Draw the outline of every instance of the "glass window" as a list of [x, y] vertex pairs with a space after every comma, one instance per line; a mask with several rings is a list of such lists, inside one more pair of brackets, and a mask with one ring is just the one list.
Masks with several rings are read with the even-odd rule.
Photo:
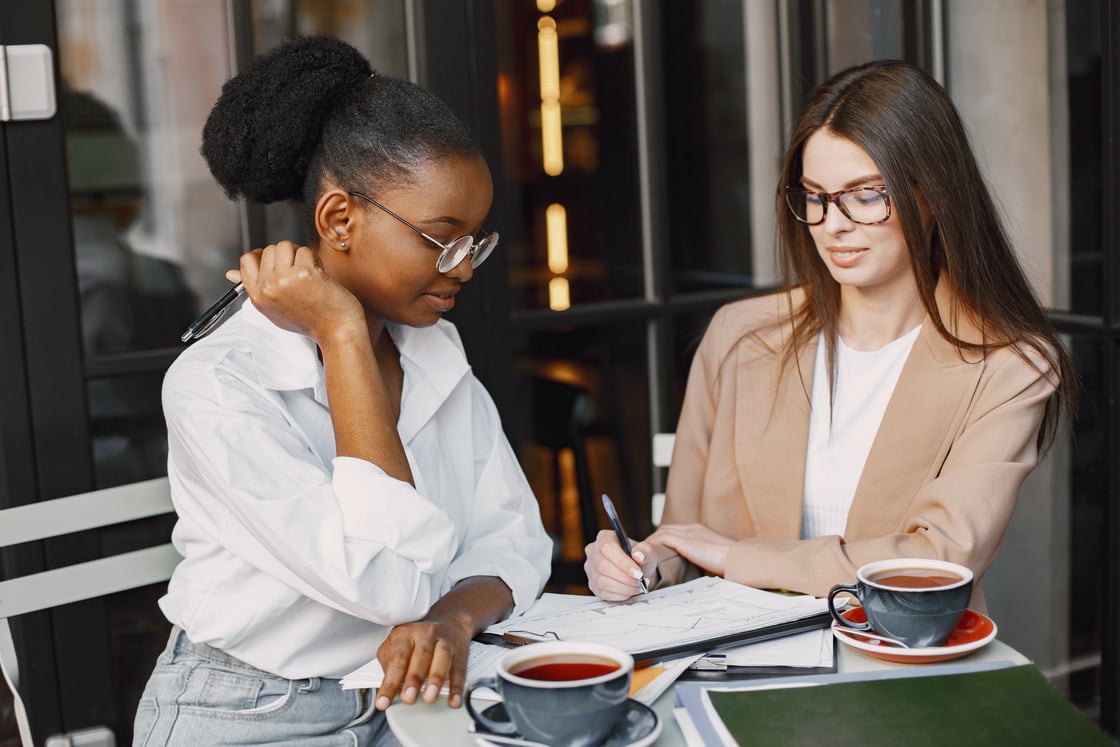
[[516, 310], [541, 309], [563, 310], [581, 304], [643, 296], [641, 225], [639, 219], [632, 27], [627, 4], [602, 0], [515, 2], [501, 0], [498, 10], [499, 102], [503, 132], [505, 180], [513, 185], [510, 196], [515, 224], [502, 232], [510, 277], [512, 307]]
[[[721, 0], [715, 3], [664, 3], [661, 24], [663, 52], [666, 156], [673, 293], [680, 293], [732, 286], [752, 286], [758, 283], [752, 249], [752, 189], [747, 117], [748, 112], [743, 4], [735, 0]], [[774, 184], [770, 185], [756, 197], [772, 215]]]
[[[165, 474], [166, 450], [160, 396], [162, 369], [178, 349], [180, 335], [201, 307], [229, 287], [223, 276], [241, 249], [238, 211], [214, 182], [199, 153], [199, 139], [205, 117], [230, 71], [225, 3], [215, 0], [191, 5], [139, 5], [122, 0], [62, 1], [56, 4], [62, 88], [59, 107], [64, 128], [89, 409], [97, 483], [100, 487]], [[149, 373], [151, 365], [129, 362], [159, 348], [167, 351], [157, 373]]]
[[1054, 306], [1079, 313], [1098, 315], [1105, 311], [1102, 300], [1104, 269], [1103, 223], [1102, 206], [1101, 55], [1099, 26], [1100, 4], [1095, 0], [1064, 4], [1064, 77], [1062, 73], [1063, 60], [1057, 56], [1052, 60], [1059, 94], [1064, 84], [1068, 110], [1055, 100], [1055, 120], [1063, 127], [1056, 127], [1055, 137], [1058, 146], [1064, 146], [1069, 156], [1058, 151], [1059, 168], [1066, 166], [1061, 162], [1068, 156], [1068, 167], [1059, 172], [1068, 188], [1056, 190], [1059, 201], [1055, 209], [1068, 225], [1068, 236], [1058, 235], [1056, 272], [1069, 274], [1062, 293]]
[[65, 130], [75, 249], [87, 357], [178, 345], [178, 337], [202, 303], [227, 289], [223, 274], [241, 247], [237, 208], [213, 181], [199, 153], [199, 133], [223, 81], [230, 75], [228, 26], [224, 1], [152, 5], [113, 0], [62, 0], [57, 3], [60, 72], [63, 83], [60, 108]]
[[644, 323], [635, 322], [518, 334], [514, 340], [517, 370], [516, 407], [519, 420], [505, 424], [540, 505], [544, 522], [556, 541], [553, 584], [557, 587], [572, 585], [577, 593], [587, 593], [582, 567], [584, 546], [605, 523], [599, 497], [604, 492], [611, 496], [629, 533], [644, 537], [648, 530], [651, 487], [650, 447], [644, 435], [650, 433]]
[[[375, 0], [351, 0], [346, 3], [310, 3], [293, 0], [252, 0], [253, 42], [256, 53], [265, 51], [294, 36], [328, 35], [348, 42], [360, 51], [379, 73], [409, 79], [407, 41], [404, 1], [382, 2]], [[290, 201], [265, 205], [265, 235], [258, 238], [268, 243], [286, 239], [307, 242], [306, 229], [298, 207]]]

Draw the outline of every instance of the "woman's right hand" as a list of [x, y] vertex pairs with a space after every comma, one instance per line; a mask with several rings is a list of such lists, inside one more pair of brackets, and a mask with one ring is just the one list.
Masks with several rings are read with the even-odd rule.
[[338, 331], [360, 329], [365, 333], [365, 316], [361, 304], [351, 292], [327, 275], [315, 250], [286, 240], [241, 255], [239, 270], [230, 270], [226, 276], [233, 282], [242, 282], [254, 306], [276, 325], [284, 329], [305, 334], [322, 344], [326, 338]]
[[609, 601], [622, 601], [640, 593], [639, 577], [646, 579], [648, 584], [656, 572], [657, 559], [654, 547], [648, 542], [631, 543], [631, 556], [627, 555], [622, 549], [617, 536], [613, 530], [601, 530], [593, 542], [585, 547], [586, 559], [584, 566], [590, 590], [599, 598]]

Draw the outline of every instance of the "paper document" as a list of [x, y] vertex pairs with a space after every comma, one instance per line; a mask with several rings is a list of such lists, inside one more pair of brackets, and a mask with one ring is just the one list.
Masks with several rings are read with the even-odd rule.
[[759, 590], [717, 577], [705, 577], [638, 596], [624, 602], [592, 601], [568, 610], [540, 616], [528, 614], [491, 625], [486, 632], [491, 634], [526, 633], [546, 639], [587, 641], [610, 645], [636, 655], [649, 655], [661, 658], [691, 650], [699, 651], [729, 644], [739, 637], [743, 639], [786, 624], [827, 615], [827, 601], [806, 596], [791, 596]]
[[727, 647], [710, 652], [693, 667], [697, 669], [722, 670], [729, 667], [752, 668], [775, 667], [804, 668], [832, 668], [834, 664], [833, 636], [830, 628], [825, 628], [739, 646]]
[[688, 656], [657, 662], [645, 668], [641, 668], [634, 671], [631, 687], [631, 697], [644, 704], [652, 707], [653, 703], [679, 678], [681, 674], [699, 659], [702, 654], [693, 654]]

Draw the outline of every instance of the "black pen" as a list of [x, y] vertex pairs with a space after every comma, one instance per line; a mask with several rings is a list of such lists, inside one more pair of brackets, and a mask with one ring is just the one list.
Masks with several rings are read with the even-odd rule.
[[[607, 494], [603, 493], [602, 496], [603, 505], [621, 546], [625, 553], [630, 557], [631, 551], [629, 541], [622, 527], [613, 503]], [[648, 593], [648, 589], [645, 582], [644, 578], [639, 577], [638, 580], [642, 593]]]
[[211, 328], [220, 318], [228, 308], [245, 290], [243, 283], [239, 282], [222, 296], [188, 327], [181, 337], [182, 342], [200, 338], [209, 332]]

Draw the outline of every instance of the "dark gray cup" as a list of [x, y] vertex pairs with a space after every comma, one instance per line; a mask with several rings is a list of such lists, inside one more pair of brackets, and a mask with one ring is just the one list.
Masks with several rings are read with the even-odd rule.
[[[857, 584], [840, 584], [833, 586], [828, 595], [829, 612], [839, 625], [858, 631], [869, 631], [901, 641], [911, 648], [942, 646], [956, 627], [968, 606], [973, 587], [973, 572], [967, 567], [946, 561], [915, 558], [897, 558], [867, 564], [857, 570]], [[847, 592], [858, 599], [866, 615], [867, 623], [854, 623], [843, 617], [835, 606], [835, 596]], [[917, 586], [922, 578], [940, 578], [953, 581], [934, 586]]]
[[[477, 679], [467, 684], [465, 700], [468, 712], [481, 729], [500, 734], [517, 734], [526, 739], [551, 745], [569, 745], [573, 747], [590, 747], [600, 744], [612, 730], [624, 711], [628, 697], [634, 662], [632, 656], [615, 648], [598, 644], [560, 641], [528, 644], [512, 650], [499, 659], [496, 676]], [[499, 694], [511, 721], [498, 721], [477, 710], [472, 702], [472, 694], [478, 688], [490, 688]], [[597, 663], [614, 665], [613, 669], [594, 676], [572, 679], [549, 680], [521, 676], [538, 667], [552, 668], [553, 673], [566, 666], [572, 674]]]

